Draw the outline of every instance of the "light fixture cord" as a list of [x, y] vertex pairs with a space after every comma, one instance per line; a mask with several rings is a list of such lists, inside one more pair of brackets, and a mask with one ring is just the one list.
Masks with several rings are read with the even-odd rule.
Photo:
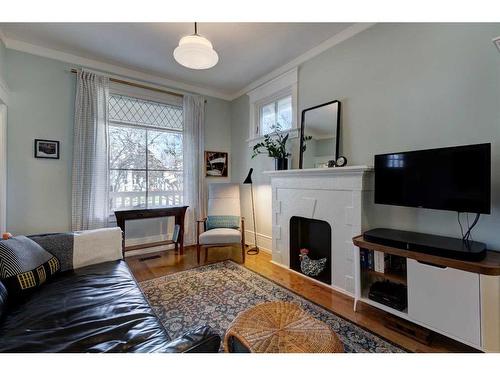
[[198, 35], [197, 30], [197, 22], [194, 22], [194, 27], [195, 31], [194, 34], [197, 35]]

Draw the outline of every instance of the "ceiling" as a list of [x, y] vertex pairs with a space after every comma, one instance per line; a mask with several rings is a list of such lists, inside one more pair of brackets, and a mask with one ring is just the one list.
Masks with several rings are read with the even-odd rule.
[[193, 23], [0, 23], [0, 29], [7, 39], [16, 40], [131, 69], [196, 86], [214, 90], [226, 96], [231, 96], [258, 79], [287, 63], [351, 26], [347, 23], [198, 23], [198, 33], [210, 40], [219, 55], [219, 62], [214, 68], [200, 71], [191, 70], [176, 63], [172, 54], [181, 37], [193, 33]]

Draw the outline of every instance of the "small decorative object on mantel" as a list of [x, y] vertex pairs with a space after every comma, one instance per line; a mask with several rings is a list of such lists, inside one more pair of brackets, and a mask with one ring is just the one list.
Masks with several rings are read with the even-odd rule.
[[343, 156], [339, 156], [335, 162], [335, 166], [338, 167], [344, 167], [347, 163], [347, 158]]
[[328, 168], [338, 167], [342, 167], [346, 166], [347, 162], [347, 158], [343, 156], [341, 156], [336, 159], [337, 160], [329, 160], [327, 164]]
[[301, 263], [300, 265], [302, 273], [308, 276], [313, 276], [313, 277], [317, 276], [325, 269], [327, 258], [322, 258], [317, 260], [313, 260], [308, 257], [309, 250], [305, 248], [302, 248], [299, 255]]
[[34, 142], [34, 157], [37, 158], [55, 159], [59, 159], [60, 155], [59, 151], [59, 147], [60, 141], [49, 140], [35, 139]]
[[281, 125], [278, 123], [270, 128], [274, 131], [273, 132], [264, 136], [264, 140], [254, 145], [253, 150], [252, 158], [253, 158], [260, 154], [267, 152], [268, 156], [275, 159], [275, 170], [284, 170], [288, 169], [288, 157], [292, 155], [286, 151], [286, 145], [289, 137], [288, 133], [283, 133], [282, 130]]
[[228, 152], [223, 152], [205, 151], [206, 176], [207, 177], [228, 177]]

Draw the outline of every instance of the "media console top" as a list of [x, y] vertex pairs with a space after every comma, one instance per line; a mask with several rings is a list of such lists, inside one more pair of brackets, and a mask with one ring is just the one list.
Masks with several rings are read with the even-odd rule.
[[358, 236], [353, 238], [353, 243], [360, 248], [377, 251], [412, 259], [437, 265], [485, 275], [496, 276], [500, 276], [500, 252], [486, 250], [486, 255], [484, 259], [480, 261], [470, 261], [450, 258], [414, 251], [388, 246], [367, 241], [364, 240], [363, 235]]

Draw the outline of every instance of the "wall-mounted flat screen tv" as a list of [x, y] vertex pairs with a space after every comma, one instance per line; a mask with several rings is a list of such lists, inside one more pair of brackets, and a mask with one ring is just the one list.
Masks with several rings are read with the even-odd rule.
[[491, 202], [491, 143], [471, 145], [375, 155], [375, 203], [400, 206], [417, 207], [464, 212], [489, 214]]

